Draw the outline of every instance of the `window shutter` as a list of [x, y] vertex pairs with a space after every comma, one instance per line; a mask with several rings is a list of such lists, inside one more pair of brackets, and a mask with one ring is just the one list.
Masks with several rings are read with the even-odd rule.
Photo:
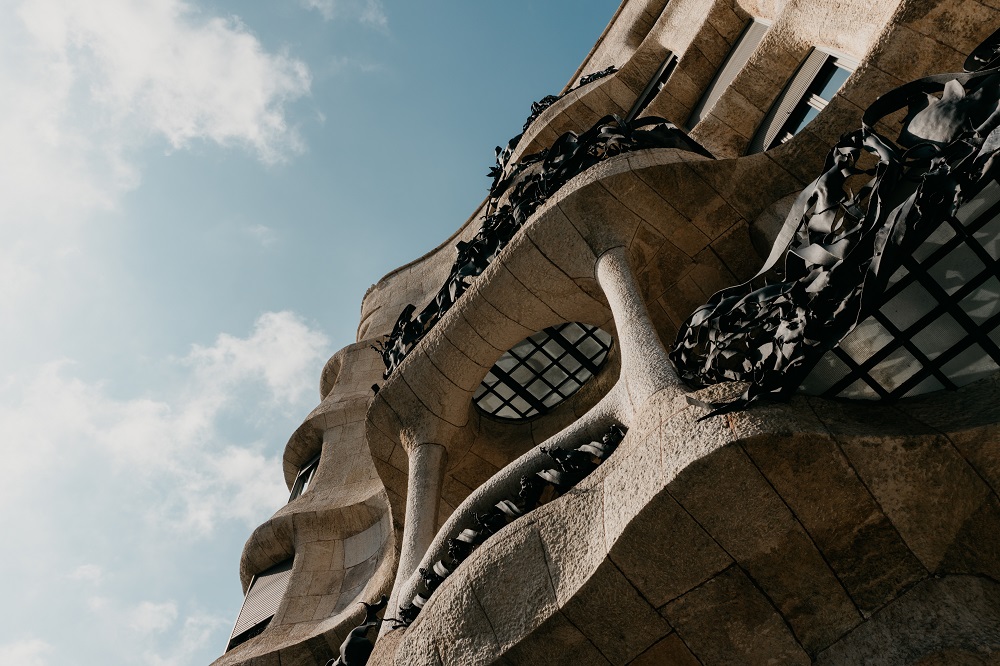
[[716, 102], [746, 64], [768, 29], [769, 24], [755, 19], [746, 27], [727, 57], [725, 61], [692, 113], [687, 123], [687, 129], [691, 129], [709, 113]]
[[237, 621], [231, 636], [227, 651], [259, 633], [252, 631], [256, 628], [262, 629], [277, 611], [289, 584], [293, 560], [291, 558], [277, 564], [254, 577], [248, 590]]
[[832, 56], [818, 49], [813, 49], [766, 115], [749, 147], [747, 154], [762, 152], [770, 146], [796, 106], [803, 97], [823, 66]]
[[672, 52], [668, 51], [661, 65], [656, 72], [650, 79], [642, 93], [637, 99], [626, 118], [626, 122], [631, 122], [645, 109], [660, 90], [672, 72], [677, 62], [677, 58]]

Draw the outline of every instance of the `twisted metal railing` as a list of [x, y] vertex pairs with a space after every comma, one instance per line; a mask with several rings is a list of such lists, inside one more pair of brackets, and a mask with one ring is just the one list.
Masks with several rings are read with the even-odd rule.
[[494, 260], [528, 219], [547, 199], [572, 178], [608, 158], [631, 151], [653, 148], [675, 148], [711, 157], [710, 153], [665, 119], [649, 116], [629, 123], [616, 116], [606, 116], [584, 133], [566, 132], [547, 149], [525, 157], [513, 164], [509, 163], [512, 148], [498, 149], [496, 166], [490, 171], [493, 181], [482, 226], [471, 240], [456, 243], [457, 257], [445, 283], [428, 305], [418, 312], [413, 304], [406, 306], [388, 336], [374, 347], [382, 357], [386, 369], [382, 377], [387, 378], [418, 343]]
[[376, 615], [388, 605], [388, 596], [382, 595], [378, 602], [371, 604], [364, 602], [359, 602], [365, 609], [365, 617], [361, 624], [351, 630], [340, 648], [340, 654], [337, 658], [329, 660], [325, 666], [365, 666], [374, 650], [374, 644], [368, 636], [370, 630], [381, 625], [383, 620]]
[[[861, 129], [845, 135], [830, 152], [822, 175], [804, 189], [794, 204], [762, 270], [748, 282], [719, 291], [683, 323], [670, 356], [683, 380], [696, 387], [730, 381], [750, 382], [742, 397], [729, 403], [706, 405], [715, 414], [740, 408], [759, 398], [787, 399], [799, 387], [826, 352], [837, 352], [849, 371], [834, 380], [834, 393], [860, 380], [880, 399], [901, 397], [923, 380], [931, 377], [945, 387], [954, 385], [941, 364], [976, 343], [1000, 365], [1000, 348], [988, 335], [998, 321], [976, 322], [961, 313], [955, 295], [942, 292], [927, 275], [930, 263], [914, 261], [913, 254], [943, 223], [952, 226], [987, 267], [977, 281], [1000, 275], [1000, 264], [973, 237], [975, 229], [957, 222], [956, 212], [998, 177], [997, 156], [1000, 152], [1000, 30], [970, 55], [964, 73], [931, 76], [908, 83], [880, 97], [864, 112]], [[879, 309], [908, 282], [893, 285], [903, 265], [909, 282], [917, 281], [937, 296], [936, 310], [953, 313], [961, 326], [959, 338], [937, 358], [919, 350], [910, 340], [918, 329], [894, 328], [886, 318], [880, 319], [895, 339], [869, 359], [854, 360], [836, 347], [867, 316], [879, 317]], [[921, 368], [911, 377], [878, 381], [871, 370], [896, 351], [912, 355]], [[898, 139], [893, 142], [874, 129], [876, 123], [908, 107]]]
[[566, 493], [586, 477], [613, 454], [628, 430], [622, 425], [612, 425], [600, 441], [587, 442], [571, 449], [541, 447], [541, 451], [553, 460], [554, 467], [522, 477], [518, 496], [499, 501], [484, 514], [474, 514], [475, 525], [464, 529], [454, 538], [448, 540], [448, 557], [434, 563], [430, 569], [419, 569], [423, 590], [401, 605], [393, 629], [409, 626], [414, 621], [433, 594], [449, 575], [490, 537], [518, 518]]

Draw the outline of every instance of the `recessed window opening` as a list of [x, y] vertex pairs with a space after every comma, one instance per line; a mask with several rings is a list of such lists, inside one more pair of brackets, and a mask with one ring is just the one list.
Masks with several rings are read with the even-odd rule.
[[649, 82], [642, 93], [637, 99], [626, 118], [627, 122], [630, 122], [639, 116], [656, 96], [665, 86], [667, 81], [675, 68], [678, 60], [675, 54], [668, 52], [663, 62]]
[[227, 652], [239, 645], [262, 633], [277, 611], [288, 586], [291, 575], [293, 558], [289, 558], [256, 575], [251, 582], [226, 649]]
[[501, 419], [522, 420], [547, 412], [572, 395], [592, 376], [597, 373], [606, 360], [612, 344], [612, 336], [596, 327], [571, 322], [544, 329], [520, 342], [503, 355], [490, 370], [474, 394], [474, 401], [478, 408], [487, 414]]
[[857, 64], [848, 58], [833, 55], [815, 48], [767, 114], [747, 153], [755, 153], [770, 149], [786, 142], [798, 133], [826, 107], [854, 71]]
[[317, 455], [300, 468], [292, 487], [288, 502], [290, 502], [306, 492], [317, 470], [320, 458], [320, 454]]
[[731, 84], [737, 75], [744, 67], [759, 44], [770, 26], [769, 22], [759, 19], [753, 19], [745, 28], [731, 49], [725, 60], [693, 111], [686, 124], [688, 130], [694, 128], [712, 109], [717, 101]]

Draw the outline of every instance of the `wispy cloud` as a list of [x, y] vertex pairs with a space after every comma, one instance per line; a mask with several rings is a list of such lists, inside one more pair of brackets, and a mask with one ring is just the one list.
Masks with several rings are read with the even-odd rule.
[[338, 19], [355, 20], [367, 25], [383, 30], [388, 29], [388, 18], [381, 0], [300, 0], [305, 8], [319, 11], [326, 21]]
[[18, 0], [0, 4], [0, 146], [0, 177], [4, 194], [0, 199], [0, 226], [5, 238], [0, 250], [0, 320], [17, 320], [16, 310], [31, 311], [36, 294], [52, 294], [52, 267], [90, 260], [80, 252], [84, 230], [97, 217], [118, 208], [124, 195], [141, 184], [141, 160], [150, 148], [171, 152], [200, 143], [242, 149], [264, 164], [281, 163], [306, 149], [290, 113], [292, 103], [310, 94], [311, 74], [305, 63], [285, 52], [269, 51], [239, 18], [206, 15], [181, 0]]
[[351, 56], [339, 56], [329, 60], [327, 65], [323, 73], [334, 75], [343, 73], [349, 71], [359, 71], [363, 73], [370, 73], [384, 70], [385, 66], [383, 64]]
[[[238, 520], [250, 527], [279, 506], [287, 492], [281, 477], [280, 457], [265, 453], [260, 441], [233, 441], [222, 434], [222, 419], [260, 420], [260, 413], [280, 414], [305, 408], [315, 387], [316, 370], [329, 352], [327, 338], [290, 312], [263, 313], [246, 338], [221, 333], [212, 346], [194, 345], [188, 355], [172, 362], [188, 374], [168, 395], [117, 400], [104, 387], [72, 376], [72, 363], [54, 362], [41, 367], [32, 378], [4, 378], [11, 397], [0, 410], [0, 428], [5, 465], [0, 466], [0, 505], [13, 506], [31, 496], [37, 475], [44, 474], [51, 484], [64, 475], [67, 482], [85, 472], [118, 490], [117, 502], [133, 491], [141, 501], [132, 507], [159, 528], [190, 535], [207, 534], [219, 520]], [[81, 566], [74, 575], [82, 579], [98, 572]], [[147, 493], [150, 486], [164, 489], [158, 494]], [[55, 422], [47, 417], [54, 412], [60, 416]], [[42, 433], [37, 426], [49, 422]]]
[[[281, 453], [285, 439], [317, 400], [317, 373], [330, 351], [328, 338], [291, 312], [271, 312], [261, 315], [245, 335], [220, 334], [211, 345], [193, 345], [186, 356], [164, 360], [175, 381], [144, 397], [117, 397], [111, 386], [77, 377], [70, 361], [51, 362], [28, 375], [0, 376], [0, 507], [0, 529], [9, 537], [0, 543], [0, 567], [21, 572], [8, 591], [21, 602], [62, 598], [55, 622], [70, 622], [103, 652], [89, 661], [34, 637], [0, 645], [0, 665], [39, 666], [70, 662], [190, 666], [222, 647], [224, 633], [234, 620], [190, 598], [170, 598], [176, 594], [191, 595], [178, 581], [168, 585], [156, 579], [183, 565], [182, 576], [190, 575], [191, 563], [210, 556], [203, 550], [223, 530], [245, 535], [283, 504], [288, 495], [281, 471]], [[266, 421], [278, 421], [278, 437], [261, 438], [253, 424], [268, 432]], [[224, 563], [236, 591], [236, 554], [229, 552]], [[49, 617], [51, 608], [25, 610]], [[49, 492], [37, 492], [41, 479]], [[22, 546], [34, 543], [30, 555]], [[51, 571], [68, 572], [53, 578]]]
[[172, 602], [155, 603], [150, 601], [143, 601], [131, 610], [128, 626], [142, 634], [161, 633], [171, 627], [177, 619], [178, 611], [176, 603]]
[[257, 224], [245, 228], [244, 231], [261, 246], [266, 248], [271, 246], [277, 241], [277, 235], [273, 229], [263, 224]]
[[103, 570], [99, 565], [93, 564], [85, 564], [77, 567], [69, 574], [69, 577], [74, 580], [95, 584], [99, 584], [102, 580], [104, 576]]
[[26, 639], [3, 645], [0, 645], [0, 664], [7, 664], [21, 666], [48, 666], [49, 662], [48, 657], [53, 651], [53, 646], [39, 639]]

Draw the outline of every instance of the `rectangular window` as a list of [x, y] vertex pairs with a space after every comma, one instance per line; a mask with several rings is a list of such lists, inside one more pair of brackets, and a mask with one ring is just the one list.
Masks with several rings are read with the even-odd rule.
[[677, 64], [677, 57], [672, 53], [668, 51], [663, 62], [649, 82], [642, 93], [638, 98], [626, 117], [626, 121], [630, 122], [639, 116], [656, 96], [664, 87]]
[[764, 151], [786, 142], [801, 130], [823, 110], [856, 68], [856, 63], [842, 56], [836, 56], [819, 49], [814, 49], [810, 54], [772, 107], [750, 145], [748, 154]]
[[226, 649], [228, 651], [263, 632], [278, 609], [289, 584], [293, 560], [289, 558], [256, 575], [251, 582]]
[[743, 31], [731, 49], [724, 62], [693, 111], [686, 124], [686, 128], [690, 130], [702, 120], [712, 109], [717, 101], [747, 63], [769, 27], [771, 23], [755, 18]]
[[288, 500], [290, 502], [305, 493], [309, 486], [316, 472], [320, 458], [320, 454], [317, 455], [301, 467], [297, 475]]

